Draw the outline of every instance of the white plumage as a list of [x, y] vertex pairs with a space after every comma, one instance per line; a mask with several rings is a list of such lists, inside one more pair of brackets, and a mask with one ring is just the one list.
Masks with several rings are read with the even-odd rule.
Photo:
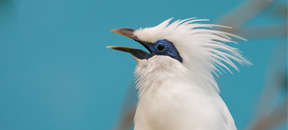
[[143, 28], [133, 31], [133, 38], [139, 41], [143, 41], [151, 43], [155, 43], [160, 40], [165, 39], [173, 43], [183, 60], [182, 62], [165, 55], [154, 55], [147, 59], [140, 59], [134, 56], [137, 61], [135, 72], [137, 84], [137, 88], [139, 91], [139, 100], [134, 121], [135, 125], [134, 130], [236, 130], [234, 121], [225, 103], [219, 95], [219, 89], [217, 84], [213, 75], [217, 76], [226, 69], [231, 72], [226, 65], [229, 65], [238, 70], [237, 66], [231, 61], [235, 61], [243, 65], [251, 63], [242, 57], [238, 50], [225, 44], [227, 42], [233, 42], [230, 37], [238, 37], [234, 35], [223, 32], [209, 29], [220, 25], [194, 23], [201, 21], [207, 21], [203, 19], [192, 19], [178, 20], [170, 24], [171, 19], [166, 20], [157, 26], [149, 28]]

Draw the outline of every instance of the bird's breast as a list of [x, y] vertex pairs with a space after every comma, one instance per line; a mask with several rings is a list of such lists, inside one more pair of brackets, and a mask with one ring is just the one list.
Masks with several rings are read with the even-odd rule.
[[[219, 129], [226, 130], [224, 120], [221, 112], [223, 105], [222, 103], [218, 104], [223, 100], [219, 96], [211, 95], [202, 92], [192, 88], [196, 86], [189, 86], [189, 87], [184, 84], [179, 84], [178, 82], [178, 86], [168, 86], [164, 87], [159, 85], [157, 90], [156, 88], [153, 93], [145, 93], [140, 97], [135, 117], [135, 130], [142, 130], [143, 127], [146, 130], [188, 130], [199, 129], [208, 130], [210, 129], [221, 130]], [[219, 123], [222, 119], [223, 121]]]

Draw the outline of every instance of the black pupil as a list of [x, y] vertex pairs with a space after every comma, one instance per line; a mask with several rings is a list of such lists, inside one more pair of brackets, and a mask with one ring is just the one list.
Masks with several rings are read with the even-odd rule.
[[162, 43], [161, 43], [157, 45], [157, 50], [159, 51], [163, 51], [165, 48], [164, 44]]

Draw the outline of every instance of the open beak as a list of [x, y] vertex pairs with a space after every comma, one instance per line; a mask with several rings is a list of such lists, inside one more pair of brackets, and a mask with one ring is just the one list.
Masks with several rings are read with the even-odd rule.
[[[139, 40], [134, 34], [135, 29], [134, 31], [134, 29], [126, 28], [117, 28], [119, 29], [114, 29], [109, 32], [111, 32], [123, 35], [132, 39], [138, 42], [142, 45], [151, 53], [151, 49], [149, 48], [153, 45], [150, 43]], [[152, 55], [142, 50], [138, 49], [131, 48], [127, 47], [117, 46], [107, 46], [107, 48], [113, 49], [121, 51], [128, 52], [134, 56], [135, 58], [140, 59], [147, 59], [151, 57]]]

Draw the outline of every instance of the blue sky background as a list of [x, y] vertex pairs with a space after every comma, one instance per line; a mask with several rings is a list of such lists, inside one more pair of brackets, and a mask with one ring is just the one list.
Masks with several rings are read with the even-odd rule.
[[[210, 23], [214, 23], [221, 17], [239, 5], [243, 1], [233, 0], [185, 0], [181, 1], [151, 0], [142, 1], [128, 0], [124, 1], [90, 0], [14, 0], [0, 0], [0, 120], [0, 130], [7, 130], [112, 130], [120, 113], [124, 97], [133, 77], [133, 71], [136, 63], [130, 55], [107, 49], [106, 46], [113, 45], [121, 45], [139, 48], [143, 48], [132, 40], [108, 31], [121, 27], [137, 28], [154, 26], [169, 18], [182, 19], [193, 17], [211, 19]], [[227, 73], [220, 77], [219, 84], [222, 91], [221, 95], [231, 111], [239, 130], [244, 129], [250, 122], [263, 85], [270, 56], [274, 47], [282, 38], [248, 39], [248, 42], [241, 42], [237, 46], [254, 65], [249, 67], [240, 67], [240, 73], [233, 71], [234, 75]], [[269, 17], [264, 12], [250, 22], [249, 25], [264, 25], [274, 24], [280, 22]]]

